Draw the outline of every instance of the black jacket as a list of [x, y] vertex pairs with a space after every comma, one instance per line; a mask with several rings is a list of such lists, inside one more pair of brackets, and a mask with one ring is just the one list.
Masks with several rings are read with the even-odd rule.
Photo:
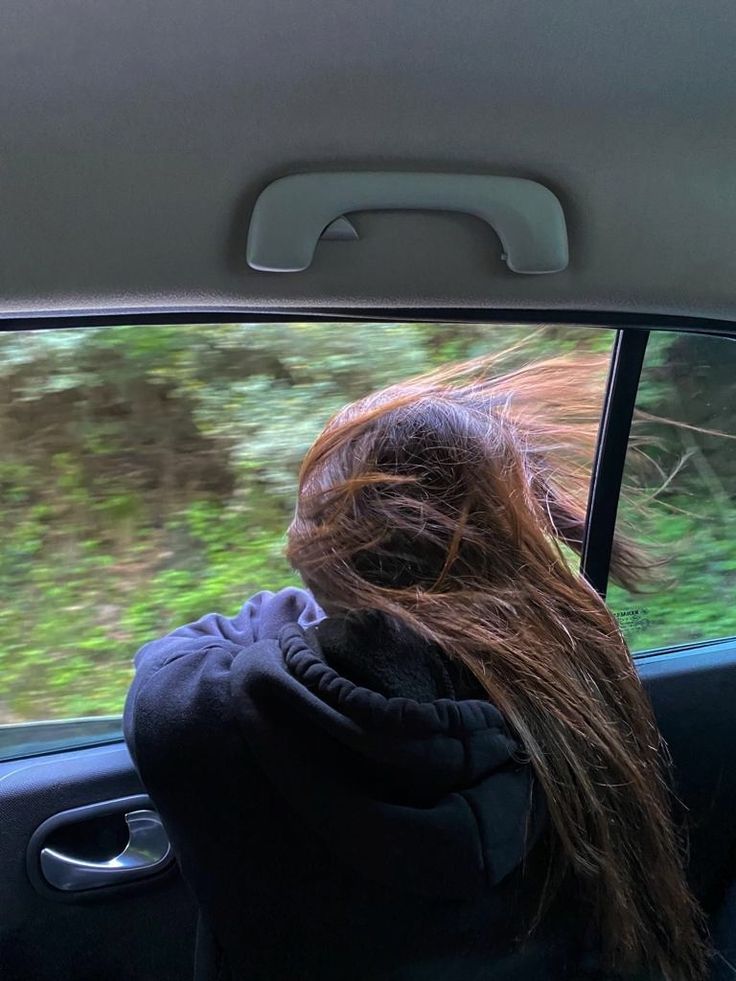
[[225, 964], [220, 976], [246, 981], [300, 979], [477, 981], [589, 977], [583, 939], [587, 932], [585, 909], [577, 908], [571, 892], [558, 902], [531, 940], [525, 940], [525, 927], [536, 908], [546, 870], [546, 810], [530, 768], [496, 708], [439, 653], [377, 615], [325, 620], [307, 592], [293, 589], [256, 596], [233, 621], [213, 615], [143, 648], [136, 657], [137, 672], [125, 709], [126, 738], [142, 778], [165, 823], [184, 876], [193, 891]]

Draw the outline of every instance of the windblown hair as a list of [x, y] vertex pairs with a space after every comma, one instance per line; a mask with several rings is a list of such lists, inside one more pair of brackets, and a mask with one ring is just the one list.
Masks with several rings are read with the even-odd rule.
[[[397, 619], [465, 665], [481, 683], [522, 744], [547, 799], [553, 831], [553, 884], [571, 873], [582, 884], [611, 966], [624, 970], [653, 969], [670, 981], [694, 981], [704, 976], [706, 958], [698, 909], [685, 884], [680, 848], [671, 818], [662, 743], [646, 696], [617, 623], [597, 593], [572, 569], [565, 552], [581, 550], [589, 482], [608, 359], [598, 355], [575, 355], [534, 362], [500, 375], [504, 355], [453, 366], [388, 388], [349, 405], [332, 418], [303, 460], [296, 515], [289, 531], [288, 558], [329, 613], [373, 609]], [[647, 576], [647, 559], [631, 542], [620, 538], [614, 543], [611, 574], [618, 582], [634, 589]]]

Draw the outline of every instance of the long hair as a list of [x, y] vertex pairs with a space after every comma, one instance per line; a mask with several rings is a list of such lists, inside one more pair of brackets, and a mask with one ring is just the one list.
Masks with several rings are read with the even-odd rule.
[[[610, 964], [623, 970], [651, 967], [670, 981], [694, 981], [704, 976], [706, 959], [698, 908], [685, 883], [680, 846], [671, 820], [661, 741], [650, 706], [617, 623], [600, 597], [571, 567], [568, 550], [581, 550], [589, 482], [608, 358], [594, 354], [542, 360], [498, 375], [503, 355], [446, 368], [388, 388], [349, 405], [333, 417], [302, 461], [296, 514], [289, 531], [289, 560], [329, 612], [375, 609], [403, 623], [465, 665], [478, 680], [520, 740], [546, 797], [552, 825], [554, 883], [571, 873], [582, 886]], [[647, 561], [634, 545], [619, 537], [613, 547], [611, 577], [633, 588], [646, 576]]]

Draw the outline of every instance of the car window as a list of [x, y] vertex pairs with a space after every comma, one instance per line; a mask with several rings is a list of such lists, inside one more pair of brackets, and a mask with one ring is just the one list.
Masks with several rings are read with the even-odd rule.
[[625, 468], [623, 494], [619, 509], [619, 529], [627, 531], [644, 544], [656, 580], [642, 593], [631, 593], [612, 584], [607, 597], [634, 652], [692, 644], [736, 635], [736, 439], [736, 342], [726, 337], [657, 331], [649, 335]]
[[300, 458], [329, 416], [341, 405], [375, 388], [447, 362], [474, 357], [526, 340], [517, 360], [575, 350], [610, 351], [614, 331], [590, 328], [388, 323], [279, 323], [182, 326], [142, 326], [11, 332], [0, 335], [0, 664], [0, 753], [31, 753], [34, 747], [66, 745], [116, 736], [134, 652], [144, 642], [214, 609], [232, 615], [250, 594], [297, 582], [283, 558], [284, 534], [293, 510], [295, 479]]

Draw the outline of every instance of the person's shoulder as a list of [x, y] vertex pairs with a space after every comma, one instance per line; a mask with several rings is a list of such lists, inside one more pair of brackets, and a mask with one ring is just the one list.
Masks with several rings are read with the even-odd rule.
[[197, 647], [207, 646], [215, 642], [223, 642], [241, 649], [265, 638], [275, 639], [284, 625], [294, 622], [305, 628], [318, 622], [325, 616], [316, 601], [307, 590], [296, 587], [286, 587], [276, 592], [265, 589], [252, 596], [233, 617], [214, 612], [208, 613], [197, 620], [183, 625], [162, 638], [145, 645], [136, 654], [135, 663], [138, 670], [144, 667], [159, 667], [170, 660]]
[[184, 639], [149, 651], [139, 667], [127, 696], [123, 716], [124, 734], [131, 754], [139, 767], [143, 761], [183, 752], [207, 738], [220, 737], [230, 718], [229, 700], [230, 670], [237, 648], [225, 641], [211, 640], [207, 643]]
[[142, 742], [163, 747], [192, 738], [198, 739], [209, 730], [212, 720], [217, 720], [218, 732], [232, 717], [231, 692], [231, 669], [234, 659], [265, 641], [275, 641], [285, 625], [295, 623], [307, 628], [324, 615], [309, 592], [295, 587], [288, 587], [277, 592], [261, 591], [249, 599], [234, 617], [211, 613], [145, 645], [135, 656], [136, 673], [127, 697], [124, 713], [124, 732], [134, 758], [140, 755]]

